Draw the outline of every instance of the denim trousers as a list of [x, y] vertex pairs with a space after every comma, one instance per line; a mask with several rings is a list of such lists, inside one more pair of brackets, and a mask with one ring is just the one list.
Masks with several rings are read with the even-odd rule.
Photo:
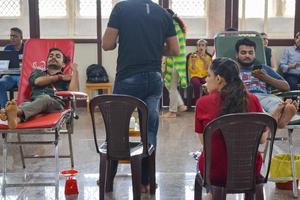
[[[163, 82], [161, 75], [161, 73], [157, 72], [145, 72], [136, 74], [124, 79], [119, 81], [117, 79], [115, 82], [113, 92], [115, 94], [121, 94], [130, 95], [138, 98], [145, 102], [148, 108], [148, 140], [150, 144], [156, 146], [157, 142], [156, 141], [159, 123], [159, 105], [160, 99], [162, 94]], [[149, 182], [148, 169], [148, 158], [143, 158], [142, 163], [142, 184], [146, 186]], [[112, 162], [111, 164], [112, 168], [113, 176], [115, 175], [117, 168], [117, 162]]]
[[299, 90], [298, 84], [300, 83], [300, 74], [285, 74], [284, 77], [285, 79], [289, 84], [291, 90]]
[[15, 87], [17, 87], [19, 82], [20, 76], [18, 75], [5, 75], [0, 78], [0, 104], [1, 108], [4, 108], [6, 104], [7, 100], [8, 102], [7, 92]]

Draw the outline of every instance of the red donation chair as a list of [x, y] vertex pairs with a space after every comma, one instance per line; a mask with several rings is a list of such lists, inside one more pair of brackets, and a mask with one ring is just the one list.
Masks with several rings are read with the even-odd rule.
[[[58, 91], [56, 94], [64, 99], [66, 103], [66, 109], [62, 112], [38, 115], [24, 122], [18, 124], [17, 129], [9, 129], [7, 125], [0, 125], [0, 132], [2, 133], [3, 141], [3, 170], [2, 195], [5, 196], [6, 187], [42, 186], [55, 186], [55, 199], [58, 199], [59, 173], [59, 158], [69, 158], [73, 168], [74, 164], [72, 145], [73, 119], [78, 117], [75, 112], [76, 104], [76, 99], [81, 98], [86, 98], [86, 93], [67, 91]], [[30, 39], [26, 41], [24, 48], [24, 55], [22, 65], [20, 81], [18, 91], [17, 103], [18, 105], [23, 102], [30, 99], [31, 88], [29, 84], [29, 79], [31, 72], [35, 69], [45, 69], [46, 66], [49, 49], [54, 48], [58, 48], [62, 50], [66, 56], [70, 57], [72, 64], [74, 55], [74, 43], [72, 40], [58, 39]], [[55, 164], [54, 181], [50, 182], [36, 183], [37, 182], [7, 183], [7, 157], [8, 145], [12, 145], [19, 146], [23, 168], [25, 169], [25, 159], [42, 158], [55, 158]], [[23, 149], [25, 145], [54, 145], [54, 155], [45, 155], [37, 156], [25, 155]], [[68, 155], [59, 155], [58, 146], [59, 138], [62, 133], [68, 134], [69, 151]], [[67, 65], [64, 70], [65, 73], [70, 73], [71, 71], [69, 66]], [[17, 136], [17, 139], [13, 140], [8, 136], [13, 134]], [[46, 134], [51, 135], [51, 139], [42, 137]], [[32, 135], [34, 135], [34, 140], [33, 142]], [[40, 140], [36, 139], [42, 136]], [[28, 140], [29, 137], [32, 140]]]

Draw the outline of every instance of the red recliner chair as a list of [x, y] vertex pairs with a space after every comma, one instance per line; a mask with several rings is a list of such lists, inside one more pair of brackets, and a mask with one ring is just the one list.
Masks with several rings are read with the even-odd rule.
[[[71, 167], [73, 167], [74, 163], [72, 147], [72, 139], [71, 135], [73, 131], [73, 117], [78, 118], [75, 112], [76, 104], [76, 98], [86, 98], [86, 93], [67, 91], [58, 91], [56, 94], [63, 97], [67, 103], [66, 111], [54, 113], [38, 115], [25, 122], [19, 123], [16, 129], [10, 129], [5, 125], [0, 125], [0, 132], [2, 133], [3, 141], [3, 170], [2, 195], [5, 195], [5, 189], [8, 187], [41, 186], [55, 186], [55, 199], [58, 199], [59, 173], [59, 158], [69, 158], [71, 162]], [[28, 81], [31, 73], [35, 68], [45, 69], [49, 49], [55, 47], [61, 49], [65, 55], [70, 57], [72, 64], [74, 55], [74, 42], [71, 40], [59, 39], [30, 39], [25, 42], [23, 60], [22, 64], [20, 81], [18, 91], [17, 103], [19, 104], [29, 99], [30, 99], [31, 88]], [[6, 180], [7, 178], [7, 145], [15, 145], [19, 146], [22, 160], [23, 168], [25, 168], [25, 159], [40, 158], [55, 158], [55, 181], [46, 183], [28, 183], [8, 184]], [[44, 145], [54, 145], [55, 152], [54, 155], [32, 156], [24, 155], [23, 145], [31, 145], [35, 144]], [[61, 133], [65, 133], [68, 135], [69, 145], [69, 155], [59, 155], [58, 148], [58, 144], [59, 138]], [[53, 139], [41, 140], [37, 141], [35, 136], [35, 141], [22, 141], [22, 139], [29, 135], [40, 135], [49, 134], [53, 136]], [[10, 141], [9, 134], [17, 134], [17, 141]], [[69, 66], [65, 66], [64, 73], [68, 73], [71, 71]]]

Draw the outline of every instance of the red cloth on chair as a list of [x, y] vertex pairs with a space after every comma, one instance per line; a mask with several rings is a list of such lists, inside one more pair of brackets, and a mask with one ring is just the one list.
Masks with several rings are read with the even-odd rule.
[[[17, 129], [25, 129], [42, 128], [51, 128], [56, 126], [56, 125], [67, 112], [69, 112], [69, 110], [65, 110], [67, 111], [47, 114], [41, 114], [34, 117], [29, 120], [18, 124]], [[8, 126], [6, 125], [1, 124], [0, 127], [0, 129], [8, 129]]]

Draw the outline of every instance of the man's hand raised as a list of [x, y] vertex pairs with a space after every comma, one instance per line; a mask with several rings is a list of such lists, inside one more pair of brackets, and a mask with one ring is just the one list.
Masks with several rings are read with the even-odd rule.
[[74, 71], [77, 72], [78, 66], [79, 65], [75, 63], [71, 63], [70, 66], [72, 70], [73, 73]]
[[259, 79], [260, 80], [265, 81], [268, 76], [269, 76], [265, 70], [263, 69], [256, 69], [258, 70], [253, 70], [252, 72], [252, 76]]

